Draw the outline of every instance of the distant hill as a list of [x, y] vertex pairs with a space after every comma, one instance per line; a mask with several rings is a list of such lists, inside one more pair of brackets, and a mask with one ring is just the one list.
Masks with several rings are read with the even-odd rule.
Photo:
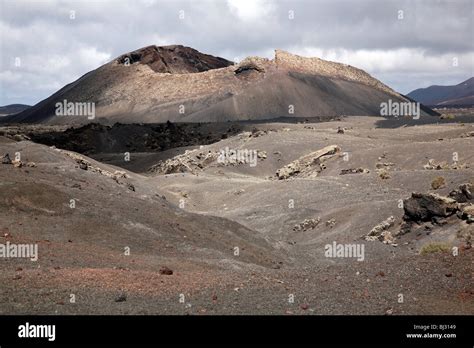
[[[274, 59], [249, 57], [237, 64], [227, 60], [202, 53], [194, 49], [178, 45], [160, 47], [150, 46], [122, 55], [64, 87], [51, 96], [19, 114], [3, 118], [2, 122], [51, 123], [81, 123], [96, 122], [113, 123], [117, 122], [128, 123], [193, 122], [213, 122], [272, 119], [283, 117], [330, 117], [347, 115], [376, 116], [380, 115], [381, 104], [391, 100], [395, 102], [408, 102], [407, 97], [403, 96], [362, 70], [349, 65], [313, 58], [300, 57], [281, 50], [276, 50]], [[71, 113], [56, 110], [64, 103], [72, 106]], [[76, 111], [75, 107], [90, 107], [90, 113]], [[422, 116], [435, 113], [428, 109], [422, 108]]]
[[416, 89], [408, 94], [407, 96], [423, 104], [431, 106], [470, 106], [474, 105], [474, 77], [472, 77], [467, 80], [456, 85], [450, 86], [441, 86], [435, 85], [425, 88]]
[[0, 107], [0, 116], [2, 116], [14, 114], [21, 112], [29, 108], [30, 106], [31, 105], [19, 104], [9, 104], [11, 105], [1, 106]]

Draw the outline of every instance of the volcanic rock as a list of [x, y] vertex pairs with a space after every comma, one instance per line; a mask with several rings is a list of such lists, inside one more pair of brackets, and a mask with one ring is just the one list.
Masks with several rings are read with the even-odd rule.
[[474, 205], [470, 204], [471, 205], [468, 205], [461, 207], [460, 212], [460, 218], [464, 220], [469, 224], [474, 223]]
[[277, 170], [276, 175], [279, 180], [287, 179], [291, 177], [302, 176], [317, 176], [319, 172], [323, 170], [322, 164], [327, 160], [335, 155], [341, 151], [340, 147], [336, 145], [331, 145], [324, 148], [301, 157], [300, 158]]
[[431, 193], [423, 194], [425, 193], [412, 193], [411, 197], [403, 201], [405, 215], [404, 220], [423, 221], [428, 221], [435, 217], [447, 217], [455, 213], [458, 208], [458, 203], [454, 199]]
[[387, 230], [394, 225], [395, 221], [395, 217], [391, 216], [374, 227], [373, 227], [369, 233], [365, 236], [365, 240], [370, 241], [380, 240], [384, 242], [393, 242], [393, 238], [391, 234], [383, 233], [383, 232]]
[[21, 168], [23, 166], [23, 162], [20, 160], [15, 160], [11, 161], [11, 162], [15, 168]]
[[472, 201], [474, 196], [473, 197], [472, 190], [472, 186], [470, 183], [467, 183], [460, 185], [459, 188], [452, 191], [449, 194], [450, 197], [460, 203], [463, 203]]
[[205, 153], [201, 151], [197, 150], [186, 150], [184, 154], [173, 157], [164, 161], [160, 161], [149, 169], [150, 172], [161, 174], [167, 174], [188, 172], [193, 173], [198, 170], [201, 170], [217, 159], [218, 155], [216, 152], [211, 152]]
[[162, 275], [172, 275], [173, 273], [173, 271], [169, 268], [165, 266], [164, 266], [160, 268], [159, 273]]
[[2, 164], [12, 164], [11, 158], [10, 157], [8, 153], [7, 153], [3, 156], [2, 160]]
[[350, 169], [345, 169], [341, 170], [340, 175], [353, 174], [366, 173], [370, 173], [370, 170], [363, 168], [348, 168]]
[[310, 229], [314, 229], [319, 223], [321, 219], [319, 217], [315, 219], [306, 219], [301, 223], [297, 224], [293, 227], [293, 231], [305, 231]]
[[127, 299], [127, 297], [125, 293], [122, 293], [118, 295], [114, 300], [116, 302], [125, 302]]

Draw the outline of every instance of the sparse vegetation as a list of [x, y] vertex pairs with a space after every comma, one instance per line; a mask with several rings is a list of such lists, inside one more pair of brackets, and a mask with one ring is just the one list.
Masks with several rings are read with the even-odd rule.
[[451, 248], [450, 244], [439, 242], [432, 242], [434, 243], [425, 244], [420, 250], [420, 254], [423, 255], [441, 252], [449, 252]]
[[451, 120], [455, 119], [455, 115], [454, 114], [450, 114], [451, 113], [447, 114], [444, 114], [440, 116], [440, 119], [446, 119]]
[[444, 177], [438, 176], [432, 181], [431, 186], [434, 190], [437, 190], [445, 186], [446, 183]]

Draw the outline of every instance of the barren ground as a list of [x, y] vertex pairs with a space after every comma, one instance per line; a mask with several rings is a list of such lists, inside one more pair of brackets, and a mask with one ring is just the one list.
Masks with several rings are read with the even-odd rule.
[[[473, 225], [454, 219], [443, 225], [423, 226], [398, 238], [395, 246], [362, 238], [376, 225], [393, 215], [395, 222], [390, 231], [399, 230], [404, 211], [398, 203], [415, 192], [435, 192], [444, 196], [464, 182], [474, 184], [474, 130], [472, 115], [438, 124], [389, 124], [376, 117], [350, 117], [330, 122], [240, 124], [242, 128], [211, 144], [187, 143], [158, 152], [145, 147], [138, 152], [131, 151], [131, 161], [124, 161], [124, 149], [119, 144], [106, 152], [99, 146], [82, 159], [88, 162], [88, 170], [81, 169], [76, 154], [11, 136], [0, 136], [0, 156], [20, 152], [23, 167], [0, 163], [0, 243], [38, 243], [39, 258], [37, 262], [19, 258], [0, 259], [0, 314], [387, 314], [474, 314], [473, 252], [458, 230], [473, 232]], [[255, 167], [246, 164], [226, 165], [212, 161], [184, 172], [165, 174], [148, 169], [189, 149], [206, 154], [227, 148], [263, 151], [267, 156], [259, 158]], [[297, 175], [282, 181], [274, 176], [277, 170], [305, 155], [329, 145], [338, 145], [342, 151], [325, 162], [325, 168], [317, 175]], [[364, 261], [353, 258], [329, 258], [325, 256], [325, 244], [364, 244]], [[422, 247], [435, 243], [459, 247], [459, 256], [453, 256], [451, 250], [421, 254]], [[460, 166], [437, 170], [424, 169], [430, 159], [452, 165], [455, 152]], [[305, 231], [295, 231], [293, 227], [306, 219], [318, 219], [320, 224]], [[342, 169], [367, 168], [368, 173], [340, 175]], [[434, 190], [430, 184], [439, 175], [446, 181], [444, 187]], [[19, 133], [43, 133], [23, 125]], [[388, 177], [384, 180], [375, 166], [380, 162]], [[172, 275], [161, 274], [160, 269], [165, 266], [174, 271]], [[71, 293], [75, 295], [75, 303], [70, 302]], [[76, 208], [69, 207], [72, 198]]]

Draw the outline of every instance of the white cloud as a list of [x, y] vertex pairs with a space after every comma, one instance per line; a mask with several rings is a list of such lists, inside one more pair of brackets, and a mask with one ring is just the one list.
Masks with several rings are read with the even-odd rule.
[[90, 69], [100, 66], [107, 62], [111, 59], [111, 54], [106, 52], [102, 52], [98, 51], [96, 47], [83, 47], [78, 50], [77, 54], [77, 58], [84, 67]]
[[261, 20], [270, 15], [274, 12], [275, 8], [275, 4], [267, 0], [227, 0], [227, 4], [231, 13], [241, 20], [245, 22], [250, 21], [256, 21]]
[[16, 74], [10, 70], [8, 70], [0, 72], [0, 81], [4, 83], [16, 83], [21, 80], [21, 76], [20, 74]]
[[[362, 68], [397, 90], [403, 91], [429, 84], [448, 84], [461, 81], [474, 75], [474, 58], [472, 0], [438, 0], [435, 5], [425, 0], [399, 0], [395, 1], [365, 0], [352, 1], [342, 0], [227, 0], [119, 0], [84, 1], [70, 0], [0, 0], [0, 105], [10, 103], [35, 103], [55, 92], [58, 85], [61, 87], [106, 62], [126, 52], [148, 45], [183, 44], [207, 53], [233, 60], [255, 55], [273, 58], [273, 49], [278, 48], [306, 56], [317, 56]], [[398, 8], [404, 8], [405, 17], [403, 21], [397, 19]], [[14, 66], [14, 57], [21, 57], [22, 65], [19, 69]], [[76, 20], [69, 19], [69, 10], [76, 10]], [[453, 57], [458, 57], [459, 67], [451, 67]], [[179, 10], [184, 10], [186, 15], [184, 21], [178, 18]], [[288, 18], [288, 10], [293, 10], [296, 16], [292, 21]]]
[[[386, 72], [384, 73], [397, 72], [402, 73], [406, 72], [419, 73], [447, 73], [459, 70], [464, 71], [468, 76], [474, 69], [474, 52], [458, 53], [447, 53], [441, 54], [431, 53], [421, 49], [415, 49], [401, 48], [390, 50], [350, 50], [341, 48], [331, 49], [323, 49], [312, 47], [294, 47], [290, 52], [308, 57], [318, 57], [323, 59], [347, 64], [375, 73]], [[456, 58], [457, 66], [455, 63]]]

